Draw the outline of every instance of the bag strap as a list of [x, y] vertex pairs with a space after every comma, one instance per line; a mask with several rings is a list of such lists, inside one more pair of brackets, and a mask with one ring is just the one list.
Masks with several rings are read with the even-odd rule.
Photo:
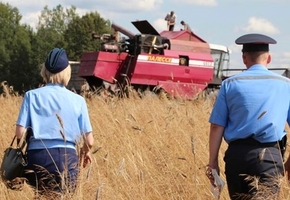
[[25, 138], [23, 138], [23, 142], [20, 148], [21, 148], [22, 152], [23, 150], [25, 153], [28, 148], [29, 143], [31, 136], [32, 138], [33, 132], [33, 131], [31, 127], [30, 127], [26, 129]]
[[[17, 141], [17, 148], [18, 148], [24, 152], [26, 152], [26, 150], [28, 146], [30, 138], [33, 134], [33, 132], [31, 128], [27, 128], [26, 131], [22, 137], [18, 143]], [[16, 138], [16, 135], [15, 135], [10, 145], [10, 147], [12, 147], [14, 142]], [[18, 144], [21, 143], [21, 145]]]
[[10, 147], [12, 147], [14, 142], [16, 138], [16, 135], [15, 135], [10, 145]]
[[27, 150], [30, 140], [30, 139], [33, 135], [33, 131], [31, 127], [29, 127], [28, 129], [27, 127], [25, 140], [26, 144], [26, 148]]

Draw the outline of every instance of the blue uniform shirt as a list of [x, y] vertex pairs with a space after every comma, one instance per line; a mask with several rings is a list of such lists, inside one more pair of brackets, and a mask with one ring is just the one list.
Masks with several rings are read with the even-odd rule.
[[262, 143], [278, 141], [286, 134], [284, 130], [285, 130], [286, 121], [290, 123], [290, 80], [287, 78], [268, 70], [268, 69], [261, 65], [256, 64], [240, 74], [235, 75], [223, 81], [223, 82], [210, 117], [209, 122], [215, 124], [225, 127], [224, 136], [225, 141], [229, 143], [237, 139], [241, 139], [251, 137]]
[[29, 149], [37, 149], [61, 147], [75, 148], [75, 143], [80, 139], [82, 134], [92, 131], [86, 103], [83, 97], [68, 90], [64, 86], [56, 84], [47, 84], [46, 86], [29, 91], [25, 94], [17, 121], [17, 124], [26, 127], [32, 127], [33, 131], [33, 137], [29, 145]]

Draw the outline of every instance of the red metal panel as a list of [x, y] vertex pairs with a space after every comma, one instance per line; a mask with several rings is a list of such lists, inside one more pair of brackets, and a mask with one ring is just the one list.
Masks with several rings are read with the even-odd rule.
[[195, 42], [191, 41], [175, 40], [170, 40], [171, 44], [171, 48], [169, 49], [176, 51], [182, 51], [193, 52], [206, 53], [210, 54], [210, 48], [208, 44], [207, 43]]
[[[168, 81], [177, 83], [179, 82], [192, 84], [195, 83], [199, 85], [207, 85], [208, 82], [212, 81], [213, 77], [213, 66], [212, 59], [209, 54], [198, 55], [193, 53], [189, 55], [191, 59], [189, 63], [200, 63], [200, 65], [196, 65], [192, 64], [189, 66], [182, 66], [178, 64], [178, 59], [173, 59], [170, 63], [154, 61], [150, 61], [147, 57], [148, 55], [139, 55], [139, 57], [134, 70], [132, 73], [131, 84], [158, 85], [158, 81]], [[169, 61], [165, 58], [172, 58], [170, 57], [165, 57], [163, 55], [164, 61]], [[199, 58], [198, 60], [194, 60], [194, 58]], [[202, 58], [205, 60], [200, 60]], [[140, 57], [142, 56], [142, 60]]]
[[195, 82], [199, 84], [204, 84], [212, 81], [213, 77], [213, 68], [192, 67], [184, 66], [175, 66], [163, 64], [158, 64], [142, 63], [138, 62], [132, 75], [131, 82], [133, 84], [156, 85], [158, 81], [167, 81], [169, 80], [175, 82], [180, 82], [191, 83]]
[[86, 52], [88, 53], [83, 53], [81, 59], [80, 65], [78, 73], [78, 76], [82, 77], [89, 76], [93, 75], [94, 70], [97, 59], [99, 52]]
[[213, 58], [212, 58], [211, 54], [207, 53], [202, 53], [199, 51], [198, 51], [199, 53], [183, 51], [168, 50], [164, 50], [164, 56], [168, 57], [179, 58], [180, 55], [184, 55], [188, 56], [190, 60], [199, 60], [209, 62], [213, 62]]
[[107, 81], [112, 83], [114, 79], [120, 66], [122, 65], [128, 54], [127, 53], [123, 53], [117, 54], [119, 53], [105, 52], [88, 52], [90, 53], [85, 53], [82, 55], [79, 72], [78, 75], [82, 77], [90, 76], [94, 76]]
[[194, 41], [199, 42], [206, 43], [206, 41], [197, 35], [192, 32], [191, 33], [187, 31], [162, 31], [160, 34], [161, 36], [166, 37], [169, 39], [173, 39], [184, 40], [186, 39], [188, 41]]
[[175, 83], [168, 81], [161, 81], [157, 84], [162, 88], [168, 93], [174, 96], [175, 97], [180, 97], [184, 99], [191, 99], [197, 94], [205, 89], [206, 85], [206, 84], [188, 83]]

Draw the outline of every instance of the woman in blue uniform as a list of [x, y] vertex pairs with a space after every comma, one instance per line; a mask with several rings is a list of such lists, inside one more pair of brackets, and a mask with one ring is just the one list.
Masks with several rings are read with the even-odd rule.
[[[29, 141], [28, 152], [28, 165], [26, 169], [26, 176], [28, 183], [41, 191], [54, 191], [58, 192], [71, 191], [75, 190], [78, 174], [79, 155], [84, 161], [84, 166], [91, 161], [91, 156], [89, 151], [95, 141], [92, 134], [92, 128], [85, 99], [81, 96], [72, 92], [66, 88], [71, 76], [71, 68], [65, 50], [59, 48], [55, 48], [49, 52], [41, 71], [41, 75], [46, 85], [43, 87], [31, 90], [26, 92], [22, 104], [16, 124], [16, 134], [17, 138], [21, 138], [26, 129], [30, 128], [33, 131]], [[82, 150], [82, 154], [78, 155], [76, 151], [76, 145], [83, 139], [84, 143]]]

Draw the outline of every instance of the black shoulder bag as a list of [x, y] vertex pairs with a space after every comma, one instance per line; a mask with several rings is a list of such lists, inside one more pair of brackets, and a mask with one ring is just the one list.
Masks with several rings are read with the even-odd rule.
[[17, 182], [17, 178], [23, 178], [24, 176], [24, 172], [25, 168], [27, 165], [27, 150], [29, 142], [30, 137], [32, 136], [33, 132], [31, 128], [28, 128], [25, 133], [23, 137], [20, 141], [17, 141], [16, 147], [14, 147], [15, 139], [16, 141], [16, 137], [15, 135], [10, 145], [4, 152], [4, 156], [3, 156], [0, 170], [2, 179], [5, 183], [7, 187], [14, 190], [18, 188], [13, 186], [18, 183]]

